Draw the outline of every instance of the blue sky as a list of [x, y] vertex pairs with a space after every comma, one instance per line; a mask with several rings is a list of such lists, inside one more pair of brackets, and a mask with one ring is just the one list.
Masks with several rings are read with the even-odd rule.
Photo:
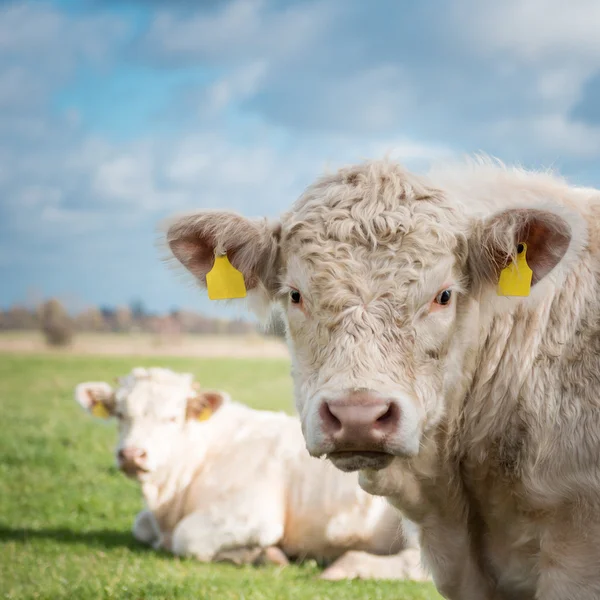
[[75, 308], [94, 303], [124, 304], [141, 297], [150, 309], [193, 308], [212, 314], [228, 314], [163, 265], [157, 245], [156, 224], [170, 214], [195, 208], [228, 207], [250, 216], [275, 215], [286, 208], [310, 181], [327, 168], [370, 157], [395, 156], [414, 170], [425, 170], [431, 161], [482, 151], [533, 167], [553, 166], [575, 183], [600, 186], [600, 8], [598, 0], [467, 0], [415, 2], [411, 0], [279, 0], [195, 0], [57, 0], [53, 2], [0, 2], [0, 306], [38, 297], [59, 296]]

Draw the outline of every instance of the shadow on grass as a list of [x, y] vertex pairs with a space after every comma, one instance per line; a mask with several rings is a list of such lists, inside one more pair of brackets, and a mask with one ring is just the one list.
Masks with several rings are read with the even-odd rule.
[[51, 540], [63, 543], [81, 543], [105, 549], [126, 548], [136, 552], [150, 552], [154, 549], [135, 540], [130, 532], [104, 529], [81, 532], [71, 530], [67, 528], [46, 528], [36, 529], [15, 527], [11, 528], [0, 524], [0, 542], [14, 541], [21, 542], [26, 542], [34, 540]]

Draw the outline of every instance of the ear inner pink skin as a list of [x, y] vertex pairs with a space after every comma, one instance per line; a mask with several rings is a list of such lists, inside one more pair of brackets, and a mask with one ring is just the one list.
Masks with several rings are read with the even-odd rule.
[[224, 400], [223, 396], [220, 392], [207, 391], [203, 391], [188, 399], [186, 414], [186, 419], [197, 419], [205, 409], [209, 409], [213, 413], [217, 411], [221, 406]]
[[516, 256], [519, 243], [527, 243], [527, 262], [533, 273], [532, 285], [536, 284], [555, 268], [568, 249], [571, 239], [571, 233], [565, 221], [552, 213], [531, 209], [519, 209], [501, 213], [484, 224], [480, 235], [472, 241], [469, 257], [472, 272], [477, 280], [497, 284], [500, 273]]

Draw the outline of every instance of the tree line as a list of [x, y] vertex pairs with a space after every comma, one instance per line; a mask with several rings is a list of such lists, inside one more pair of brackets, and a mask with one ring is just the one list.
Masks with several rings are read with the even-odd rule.
[[[68, 345], [78, 332], [95, 332], [132, 333], [141, 332], [172, 336], [187, 334], [222, 335], [241, 335], [255, 333], [259, 330], [256, 325], [248, 321], [219, 319], [208, 317], [192, 311], [174, 309], [165, 314], [149, 312], [140, 301], [133, 302], [128, 306], [113, 307], [109, 306], [89, 307], [76, 313], [70, 313], [58, 299], [52, 298], [33, 308], [22, 305], [16, 305], [0, 312], [0, 331], [31, 330], [42, 330], [48, 343], [52, 345]], [[275, 323], [266, 334], [281, 337], [284, 333], [280, 323]]]

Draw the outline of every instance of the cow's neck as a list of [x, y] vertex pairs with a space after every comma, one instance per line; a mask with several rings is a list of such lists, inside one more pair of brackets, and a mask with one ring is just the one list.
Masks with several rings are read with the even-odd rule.
[[201, 467], [204, 457], [204, 445], [195, 441], [186, 427], [176, 441], [176, 446], [170, 449], [170, 457], [166, 464], [149, 475], [142, 483], [141, 487], [146, 504], [151, 511], [155, 513], [163, 507], [170, 505], [177, 501], [177, 497], [182, 495], [193, 476]]
[[159, 524], [162, 531], [171, 531], [179, 520], [185, 516], [190, 485], [199, 477], [212, 451], [218, 452], [218, 444], [227, 441], [230, 437], [228, 431], [236, 426], [231, 413], [235, 413], [237, 404], [232, 403], [223, 407], [202, 426], [190, 422], [182, 434], [168, 464], [163, 468], [158, 470], [142, 484], [142, 490], [148, 509], [152, 511]]
[[459, 402], [461, 452], [466, 453], [472, 463], [496, 465], [516, 475], [528, 451], [527, 442], [531, 429], [553, 421], [558, 411], [562, 410], [561, 401], [564, 395], [553, 393], [555, 387], [561, 385], [561, 374], [573, 364], [586, 350], [600, 352], [600, 312], [598, 308], [599, 274], [591, 270], [592, 261], [582, 261], [571, 272], [560, 289], [546, 287], [535, 303], [519, 302], [511, 312], [497, 313], [486, 321], [481, 319], [481, 333], [478, 342], [465, 367], [465, 394]]

